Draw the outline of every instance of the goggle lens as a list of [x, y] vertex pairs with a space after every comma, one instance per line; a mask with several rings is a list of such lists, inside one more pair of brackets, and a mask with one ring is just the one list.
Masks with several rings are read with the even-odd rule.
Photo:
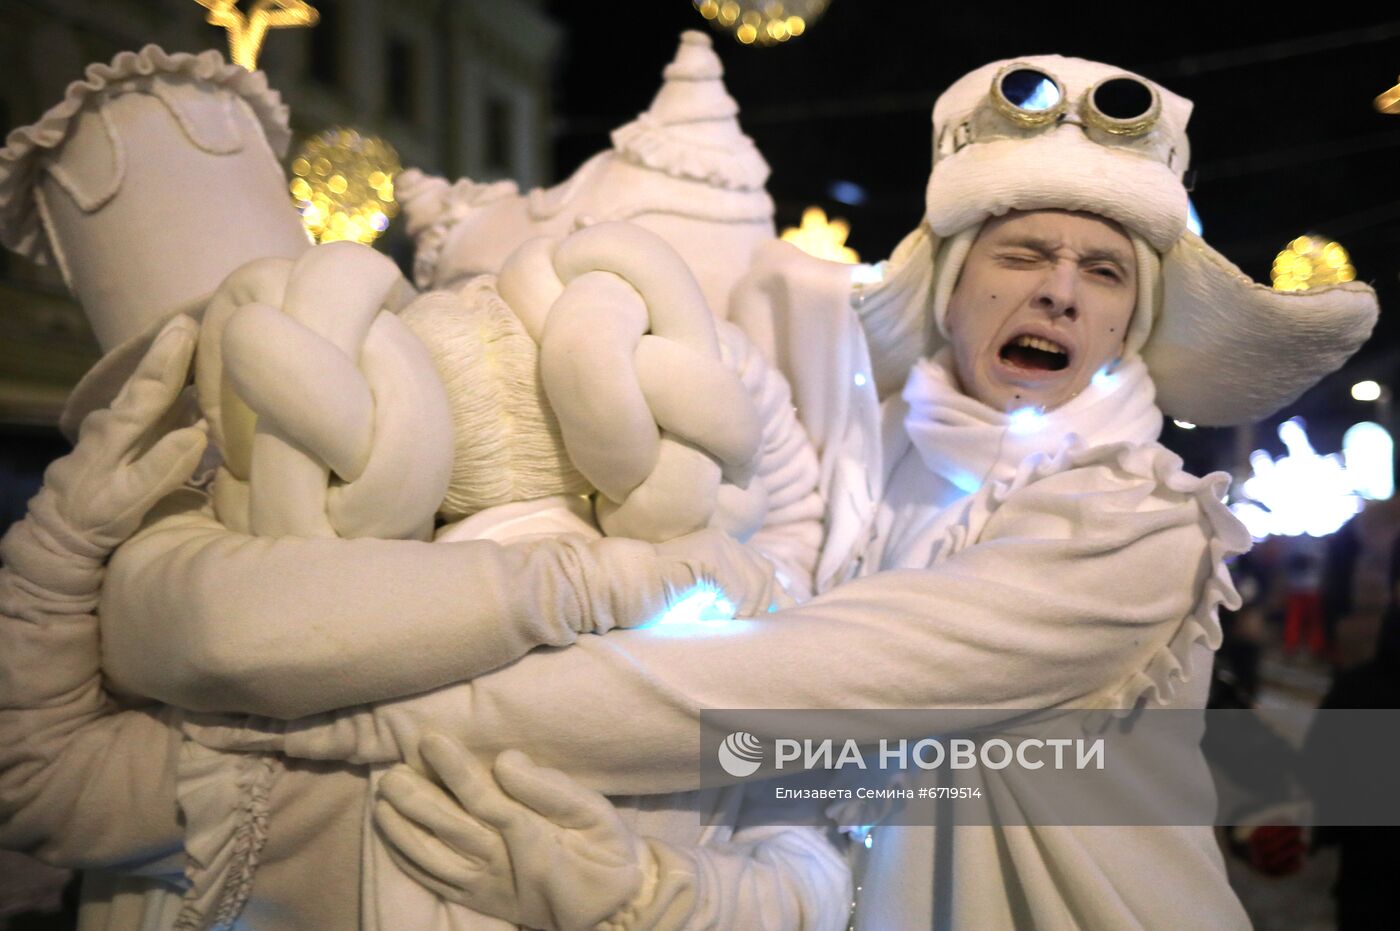
[[1050, 77], [1044, 73], [1033, 69], [1023, 68], [1011, 71], [1003, 76], [1000, 83], [1001, 93], [1008, 103], [1021, 110], [1031, 113], [1038, 113], [1051, 110], [1061, 103], [1061, 94], [1058, 84]]
[[1092, 96], [1092, 104], [1103, 116], [1116, 121], [1133, 121], [1141, 119], [1152, 110], [1154, 103], [1154, 96], [1150, 88], [1141, 82], [1127, 77], [1119, 77], [1102, 82], [1094, 90]]

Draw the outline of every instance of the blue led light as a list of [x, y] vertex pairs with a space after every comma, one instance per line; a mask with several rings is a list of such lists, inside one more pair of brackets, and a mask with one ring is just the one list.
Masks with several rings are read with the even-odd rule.
[[1110, 371], [1110, 367], [1106, 365], [1096, 372], [1092, 379], [1092, 383], [1095, 388], [1105, 392], [1113, 390], [1117, 386], [1118, 376]]
[[1009, 428], [1012, 433], [1022, 435], [1035, 432], [1043, 426], [1044, 418], [1043, 410], [1038, 407], [1025, 407], [1013, 411], [1009, 416]]
[[689, 589], [658, 617], [644, 626], [648, 627], [673, 626], [688, 624], [701, 624], [734, 620], [736, 607], [723, 591], [712, 585], [703, 583]]
[[828, 187], [828, 193], [832, 199], [844, 204], [855, 206], [859, 206], [865, 203], [868, 198], [867, 190], [862, 186], [854, 182], [846, 180], [837, 180], [830, 183]]

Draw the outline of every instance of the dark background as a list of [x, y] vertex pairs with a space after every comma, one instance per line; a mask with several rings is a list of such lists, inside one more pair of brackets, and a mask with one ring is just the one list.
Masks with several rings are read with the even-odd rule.
[[[1349, 250], [1359, 278], [1376, 286], [1382, 306], [1381, 323], [1355, 361], [1242, 441], [1281, 453], [1272, 424], [1301, 413], [1320, 452], [1337, 450], [1346, 427], [1377, 415], [1375, 406], [1350, 399], [1350, 384], [1366, 377], [1394, 386], [1400, 371], [1400, 322], [1385, 310], [1399, 301], [1400, 197], [1393, 188], [1400, 146], [1400, 117], [1377, 113], [1371, 102], [1400, 76], [1400, 18], [1379, 4], [1374, 15], [1322, 8], [1297, 16], [1264, 4], [1123, 4], [1084, 11], [1078, 5], [1017, 2], [951, 4], [870, 0], [835, 0], [803, 36], [773, 47], [741, 46], [728, 32], [712, 29], [687, 0], [606, 6], [563, 2], [547, 5], [567, 30], [554, 101], [557, 122], [555, 165], [561, 177], [607, 144], [607, 133], [646, 108], [684, 28], [709, 30], [724, 64], [728, 88], [741, 107], [740, 121], [773, 167], [769, 183], [780, 227], [796, 225], [805, 206], [814, 204], [851, 222], [850, 244], [865, 261], [878, 261], [919, 222], [931, 156], [931, 110], [938, 93], [961, 75], [992, 60], [1052, 52], [1109, 62], [1152, 79], [1196, 103], [1190, 126], [1195, 203], [1207, 240], [1255, 279], [1267, 283], [1273, 258], [1292, 238], [1311, 231], [1339, 241]], [[1227, 430], [1183, 431], [1169, 425], [1165, 438], [1198, 471], [1232, 466], [1240, 440]], [[835, 180], [855, 181], [869, 196], [859, 207], [837, 202], [828, 195]]]

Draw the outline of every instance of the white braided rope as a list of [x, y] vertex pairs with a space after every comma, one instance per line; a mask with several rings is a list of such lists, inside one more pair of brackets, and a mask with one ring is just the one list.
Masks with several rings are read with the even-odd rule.
[[543, 239], [529, 241], [508, 260], [498, 280], [498, 290], [539, 344], [542, 381], [572, 461], [600, 494], [597, 506], [598, 521], [607, 534], [663, 541], [708, 526], [713, 518], [722, 477], [746, 487], [757, 462], [762, 432], [754, 406], [739, 378], [723, 365], [713, 317], [694, 278], [684, 261], [659, 237], [633, 224], [617, 222], [594, 225], [559, 242]]
[[207, 309], [196, 374], [201, 404], [224, 460], [215, 482], [215, 505], [221, 519], [234, 530], [269, 536], [428, 538], [449, 480], [452, 456], [451, 424], [445, 394], [426, 349], [393, 312], [413, 293], [390, 260], [373, 250], [352, 243], [332, 243], [311, 248], [299, 260], [262, 260], [240, 268], [221, 285]]

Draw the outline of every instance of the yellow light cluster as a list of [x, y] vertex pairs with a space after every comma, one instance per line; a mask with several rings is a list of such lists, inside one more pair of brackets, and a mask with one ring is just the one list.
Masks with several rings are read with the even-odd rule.
[[830, 0], [692, 0], [694, 6], [703, 17], [715, 25], [732, 31], [741, 44], [773, 45], [802, 35], [810, 23], [820, 16]]
[[246, 15], [237, 8], [237, 0], [194, 0], [208, 10], [206, 22], [227, 30], [231, 60], [250, 71], [256, 69], [257, 58], [269, 28], [313, 27], [319, 20], [318, 12], [303, 0], [255, 0]]
[[1345, 248], [1339, 244], [1314, 235], [1303, 235], [1293, 240], [1274, 259], [1271, 275], [1274, 289], [1281, 291], [1302, 291], [1314, 287], [1331, 285], [1354, 280], [1356, 273]]
[[349, 129], [338, 128], [325, 131], [307, 141], [291, 164], [292, 178], [289, 188], [304, 225], [317, 243], [345, 240], [369, 244], [381, 234], [399, 210], [394, 195], [394, 178], [402, 170], [397, 153], [387, 141]]
[[850, 264], [854, 264], [860, 261], [858, 253], [845, 245], [850, 229], [848, 222], [839, 218], [829, 219], [822, 208], [813, 206], [804, 210], [800, 228], [789, 227], [783, 230], [781, 239], [791, 243], [809, 254], [822, 259]]

